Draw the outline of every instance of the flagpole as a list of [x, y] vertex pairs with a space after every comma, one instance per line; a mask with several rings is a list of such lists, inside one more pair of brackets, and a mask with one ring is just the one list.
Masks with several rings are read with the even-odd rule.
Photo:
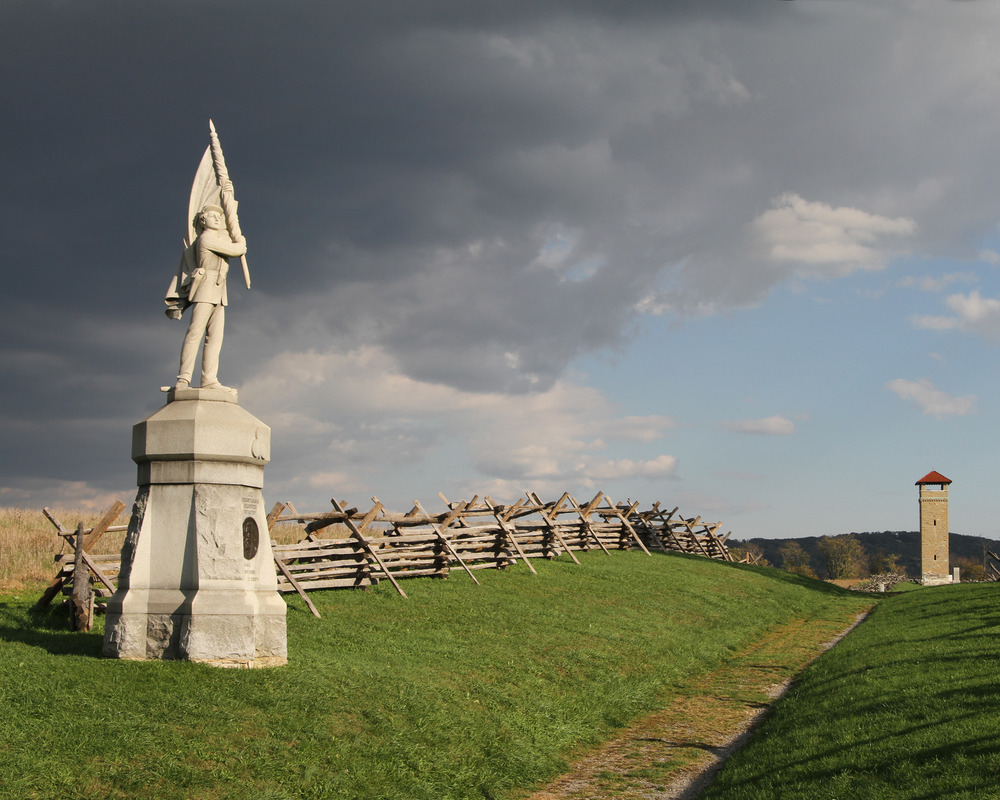
[[[220, 141], [211, 118], [209, 122], [212, 155], [216, 176], [220, 189], [221, 202], [230, 236], [234, 241], [242, 238], [237, 213], [238, 204], [234, 196], [233, 186], [229, 177]], [[249, 290], [251, 284], [249, 270], [245, 254], [240, 257], [246, 285]]]

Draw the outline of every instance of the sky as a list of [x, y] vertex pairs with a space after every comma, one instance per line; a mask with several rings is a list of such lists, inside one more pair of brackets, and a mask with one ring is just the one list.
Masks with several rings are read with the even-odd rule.
[[185, 325], [164, 316], [163, 296], [179, 259], [191, 184], [214, 120], [235, 187], [253, 290], [232, 281], [219, 378], [239, 391], [240, 405], [272, 427], [264, 500], [324, 512], [333, 496], [364, 508], [374, 495], [394, 511], [478, 495], [509, 503], [527, 492], [660, 503], [715, 523], [739, 539], [918, 529], [917, 479], [934, 469], [951, 478], [951, 531], [1000, 539], [998, 427], [1000, 316], [1000, 5], [982, 0], [800, 0], [397, 2], [95, 2], [0, 0], [0, 231], [4, 245], [0, 326], [0, 506], [98, 508], [135, 496], [130, 428], [166, 402], [158, 387], [174, 383]]

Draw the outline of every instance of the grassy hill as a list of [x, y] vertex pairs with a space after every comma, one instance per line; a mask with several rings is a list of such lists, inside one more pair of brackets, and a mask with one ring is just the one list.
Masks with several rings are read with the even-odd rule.
[[775, 707], [744, 748], [728, 761], [702, 800], [782, 800], [789, 798], [850, 798], [854, 800], [916, 800], [920, 798], [947, 798], [951, 800], [986, 800], [1000, 798], [1000, 752], [997, 732], [1000, 692], [995, 670], [1000, 659], [1000, 583], [924, 588], [884, 600], [857, 630], [809, 668]]
[[[568, 760], [595, 746], [634, 719], [698, 688], [700, 677], [721, 668], [778, 629], [796, 621], [819, 643], [840, 630], [873, 599], [775, 570], [678, 555], [596, 552], [581, 555], [581, 566], [562, 559], [537, 564], [537, 577], [520, 566], [506, 572], [482, 571], [480, 587], [461, 577], [407, 582], [408, 601], [383, 584], [369, 592], [314, 592], [323, 620], [314, 619], [295, 598], [288, 611], [290, 665], [272, 670], [222, 670], [190, 663], [112, 661], [100, 658], [101, 632], [70, 634], [65, 611], [29, 612], [37, 591], [0, 595], [0, 798], [247, 798], [356, 798], [360, 800], [479, 798], [515, 798], [566, 769]], [[768, 668], [791, 674], [802, 664], [768, 653]]]
[[[915, 531], [885, 531], [881, 532], [858, 532], [847, 534], [856, 537], [861, 543], [869, 557], [879, 554], [897, 556], [900, 565], [910, 577], [920, 577], [920, 534]], [[754, 538], [747, 540], [729, 539], [729, 547], [740, 547], [750, 543], [760, 548], [765, 558], [772, 566], [782, 567], [781, 547], [790, 542], [797, 542], [810, 557], [810, 565], [818, 576], [824, 577], [823, 560], [819, 551], [819, 537], [808, 537], [777, 539]], [[950, 561], [952, 565], [973, 564], [983, 564], [985, 549], [1000, 554], [1000, 541], [977, 536], [950, 533]]]

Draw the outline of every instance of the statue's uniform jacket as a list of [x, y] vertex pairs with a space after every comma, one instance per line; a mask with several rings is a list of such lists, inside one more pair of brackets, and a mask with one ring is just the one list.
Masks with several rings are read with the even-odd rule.
[[227, 233], [220, 231], [205, 230], [197, 238], [195, 244], [198, 269], [193, 273], [187, 295], [189, 303], [207, 302], [216, 305], [229, 305], [226, 285], [226, 273], [228, 269], [228, 257], [242, 256], [246, 251], [245, 245], [237, 244], [232, 241]]
[[190, 323], [182, 346], [178, 381], [190, 381], [199, 344], [204, 336], [201, 384], [204, 387], [218, 384], [218, 364], [223, 334], [225, 307], [228, 303], [226, 284], [226, 275], [228, 271], [228, 257], [242, 256], [246, 251], [245, 243], [234, 243], [226, 231], [206, 229], [195, 239], [194, 248], [198, 267], [192, 274], [187, 289], [187, 302], [192, 306]]

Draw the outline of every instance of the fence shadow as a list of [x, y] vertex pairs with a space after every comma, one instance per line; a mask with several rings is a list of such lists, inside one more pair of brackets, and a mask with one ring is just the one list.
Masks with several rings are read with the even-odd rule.
[[20, 644], [41, 649], [53, 655], [74, 655], [99, 658], [101, 654], [103, 635], [102, 630], [85, 633], [71, 631], [70, 626], [70, 612], [67, 606], [58, 605], [42, 609], [30, 609], [25, 605], [9, 601], [0, 603], [0, 642]]

